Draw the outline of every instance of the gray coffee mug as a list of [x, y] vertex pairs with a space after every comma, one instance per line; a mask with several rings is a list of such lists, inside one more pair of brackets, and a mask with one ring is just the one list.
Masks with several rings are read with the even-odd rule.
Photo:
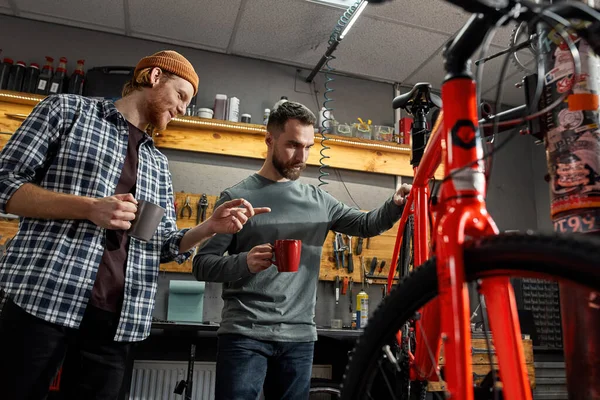
[[165, 209], [158, 205], [142, 200], [138, 200], [137, 211], [135, 215], [135, 219], [131, 221], [132, 225], [128, 232], [129, 236], [145, 242], [149, 241], [153, 237], [160, 223], [165, 212]]

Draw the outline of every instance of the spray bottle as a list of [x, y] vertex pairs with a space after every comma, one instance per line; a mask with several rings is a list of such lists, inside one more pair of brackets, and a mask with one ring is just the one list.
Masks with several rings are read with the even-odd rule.
[[361, 267], [363, 268], [362, 275], [363, 273], [362, 286], [361, 291], [357, 294], [356, 301], [356, 320], [358, 329], [365, 329], [368, 319], [369, 306], [368, 305], [369, 301], [369, 297], [364, 288], [364, 267], [361, 261]]

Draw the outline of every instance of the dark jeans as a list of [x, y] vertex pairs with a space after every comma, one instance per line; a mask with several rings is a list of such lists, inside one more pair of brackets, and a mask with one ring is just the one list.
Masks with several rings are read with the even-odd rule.
[[27, 313], [8, 299], [0, 316], [0, 389], [2, 398], [14, 400], [41, 400], [47, 397], [51, 383], [62, 363], [62, 372], [60, 384], [60, 398], [70, 400], [95, 399], [110, 400], [117, 399], [123, 380], [126, 364], [132, 344], [113, 341], [118, 321], [118, 315], [89, 306], [86, 311], [79, 329], [67, 328], [46, 322]]
[[216, 400], [257, 400], [263, 387], [266, 400], [301, 400], [308, 399], [314, 349], [314, 342], [283, 342], [261, 341], [238, 335], [220, 335], [218, 339], [218, 349], [216, 373]]

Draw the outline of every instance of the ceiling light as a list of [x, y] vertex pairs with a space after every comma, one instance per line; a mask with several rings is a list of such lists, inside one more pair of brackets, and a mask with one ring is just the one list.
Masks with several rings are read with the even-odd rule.
[[352, 17], [341, 34], [339, 38], [340, 40], [343, 39], [348, 32], [354, 24], [360, 15], [364, 10], [366, 7], [368, 3], [368, 1], [364, 0], [359, 6], [357, 10], [353, 13]]
[[351, 6], [355, 1], [356, 0], [307, 0], [310, 2], [318, 3], [340, 7], [347, 8]]

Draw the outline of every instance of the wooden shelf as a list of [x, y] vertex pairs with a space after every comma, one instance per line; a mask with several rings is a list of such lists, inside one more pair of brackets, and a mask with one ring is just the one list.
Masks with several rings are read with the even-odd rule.
[[[180, 150], [259, 159], [264, 159], [266, 155], [266, 146], [264, 142], [265, 127], [261, 125], [238, 123], [193, 117], [180, 117], [173, 120], [165, 131], [154, 137], [157, 148]], [[331, 167], [358, 171], [401, 176], [413, 176], [413, 170], [410, 164], [410, 149], [406, 146], [391, 143], [332, 135], [328, 135], [329, 139], [324, 142], [329, 148], [324, 153], [331, 158], [325, 160]], [[44, 98], [43, 96], [16, 92], [0, 91], [0, 133], [7, 135], [14, 133], [36, 104]], [[320, 166], [321, 135], [317, 134], [315, 146], [306, 164]], [[436, 171], [436, 178], [442, 179], [442, 169]]]

